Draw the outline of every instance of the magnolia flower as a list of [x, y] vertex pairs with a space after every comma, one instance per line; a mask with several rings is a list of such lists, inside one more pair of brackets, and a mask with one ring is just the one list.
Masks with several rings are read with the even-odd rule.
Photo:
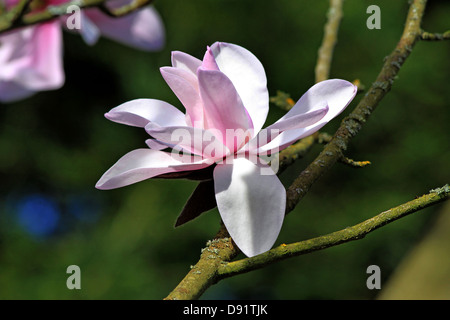
[[[175, 107], [163, 101], [150, 99], [138, 99], [127, 102], [114, 108], [104, 115], [110, 120], [123, 124], [145, 128], [152, 138], [146, 141], [148, 147], [132, 151], [122, 157], [102, 176], [95, 186], [100, 189], [109, 189], [121, 187], [150, 178], [188, 178], [201, 180], [177, 221], [177, 225], [184, 223], [202, 212], [217, 206], [222, 219], [229, 233], [237, 245], [246, 256], [253, 256], [269, 250], [277, 239], [284, 219], [286, 203], [286, 190], [263, 156], [270, 156], [298, 140], [315, 132], [340, 113], [350, 102], [356, 94], [356, 87], [349, 82], [337, 79], [320, 82], [309, 89], [286, 115], [263, 130], [268, 112], [269, 100], [265, 71], [261, 63], [252, 53], [238, 45], [216, 42], [206, 51], [203, 61], [179, 51], [172, 52], [172, 67], [161, 67], [162, 76], [186, 109], [185, 115]], [[162, 151], [169, 147], [173, 152]]]
[[[119, 18], [113, 18], [106, 15], [96, 8], [89, 8], [58, 19], [36, 25], [23, 28], [0, 35], [0, 102], [10, 102], [25, 98], [39, 91], [59, 89], [64, 83], [62, 31], [62, 27], [67, 28], [69, 20], [72, 24], [74, 19], [79, 19], [80, 30], [72, 30], [80, 33], [85, 41], [91, 45], [95, 43], [101, 34], [117, 41], [142, 50], [156, 50], [161, 48], [164, 42], [164, 27], [158, 14], [152, 7], [148, 7]], [[42, 10], [48, 5], [57, 5], [68, 2], [68, 0], [44, 0], [32, 2], [31, 7], [37, 11]], [[117, 7], [126, 4], [130, 0], [115, 0], [107, 3], [112, 7]], [[6, 4], [9, 9], [17, 4], [18, 0], [6, 0]]]

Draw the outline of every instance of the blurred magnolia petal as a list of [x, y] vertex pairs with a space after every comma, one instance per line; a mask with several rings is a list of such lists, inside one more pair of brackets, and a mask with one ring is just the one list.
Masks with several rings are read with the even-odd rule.
[[61, 87], [64, 82], [64, 75], [62, 63], [62, 34], [60, 26], [57, 21], [53, 21], [19, 30], [0, 37], [1, 46], [0, 49], [0, 102], [8, 102], [28, 97], [37, 91], [53, 90]]
[[164, 26], [160, 17], [156, 10], [152, 7], [148, 7], [118, 18], [109, 17], [96, 8], [86, 10], [86, 16], [96, 25], [99, 30], [101, 35], [134, 48], [147, 51], [160, 50], [164, 46], [165, 40], [165, 33]]
[[[92, 45], [96, 43], [101, 35], [139, 50], [149, 51], [160, 50], [165, 42], [165, 31], [161, 18], [155, 9], [151, 7], [145, 7], [119, 18], [111, 18], [96, 8], [69, 11], [68, 15], [51, 21], [9, 32], [0, 36], [0, 102], [6, 103], [20, 100], [32, 96], [35, 92], [59, 89], [64, 83], [65, 78], [63, 67], [63, 49], [61, 28], [79, 33], [87, 44]], [[42, 10], [48, 5], [58, 5], [68, 2], [67, 0], [45, 0], [36, 4], [33, 9], [37, 11]], [[129, 4], [129, 0], [107, 2], [110, 8], [115, 8]], [[8, 9], [17, 4], [18, 0], [7, 0], [6, 5]], [[70, 21], [72, 27], [68, 27]]]

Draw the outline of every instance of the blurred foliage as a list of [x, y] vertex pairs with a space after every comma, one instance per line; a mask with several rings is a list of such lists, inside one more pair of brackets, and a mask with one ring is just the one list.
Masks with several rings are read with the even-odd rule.
[[[102, 115], [113, 107], [134, 98], [156, 98], [181, 106], [160, 75], [159, 67], [169, 65], [171, 50], [180, 50], [201, 58], [207, 45], [220, 41], [236, 43], [252, 51], [265, 66], [270, 94], [283, 90], [296, 100], [314, 83], [314, 66], [323, 31], [329, 1], [262, 0], [203, 0], [189, 1], [159, 0], [154, 2], [166, 25], [167, 45], [163, 51], [152, 53], [140, 52], [103, 38], [92, 48], [85, 45], [79, 36], [64, 34], [66, 83], [61, 90], [40, 93], [24, 101], [0, 106], [0, 299], [161, 299], [171, 291], [197, 261], [201, 249], [217, 230], [220, 219], [216, 209], [177, 229], [172, 228], [176, 218], [196, 184], [190, 181], [150, 180], [117, 190], [99, 191], [94, 188], [96, 181], [122, 155], [136, 148], [145, 147], [146, 134], [144, 130], [109, 122]], [[450, 42], [419, 42], [403, 67], [392, 89], [360, 133], [352, 142], [347, 155], [355, 160], [370, 160], [373, 164], [363, 169], [353, 169], [338, 163], [318, 182], [285, 221], [278, 243], [298, 241], [337, 230], [361, 221], [449, 182], [450, 64]], [[439, 209], [437, 205], [377, 230], [365, 239], [285, 261], [253, 272], [225, 280], [209, 289], [202, 298], [209, 299], [373, 299], [379, 293], [366, 288], [366, 268], [373, 264], [380, 266], [382, 273], [382, 288], [402, 259], [427, 233]], [[408, 6], [407, 1], [375, 1], [381, 8], [381, 30], [366, 29], [366, 9], [372, 1], [346, 0], [330, 77], [350, 80], [359, 79], [368, 88], [380, 70], [384, 57], [392, 51], [402, 32]], [[422, 27], [431, 33], [448, 30], [450, 2], [430, 0]], [[287, 184], [317, 155], [321, 147], [317, 145], [308, 156], [283, 173], [282, 180]], [[81, 267], [81, 290], [68, 290], [66, 268], [73, 263]], [[333, 134], [340, 121], [359, 100], [358, 95], [345, 112], [322, 130]], [[286, 112], [272, 105], [267, 123], [274, 121]], [[46, 225], [37, 231], [29, 221]]]

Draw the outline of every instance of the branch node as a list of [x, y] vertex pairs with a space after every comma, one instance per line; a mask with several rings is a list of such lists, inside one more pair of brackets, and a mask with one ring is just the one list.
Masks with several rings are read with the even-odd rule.
[[447, 196], [450, 192], [450, 188], [449, 184], [447, 184], [443, 186], [443, 187], [430, 190], [429, 193], [437, 193], [438, 196]]

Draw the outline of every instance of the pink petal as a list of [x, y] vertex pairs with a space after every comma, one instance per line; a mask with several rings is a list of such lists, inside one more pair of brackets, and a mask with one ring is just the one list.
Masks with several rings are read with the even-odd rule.
[[269, 97], [267, 87], [267, 81], [265, 72], [261, 63], [251, 52], [244, 48], [230, 43], [216, 42], [210, 47], [213, 53], [219, 69], [230, 79], [239, 95], [251, 119], [255, 136], [261, 130], [266, 120], [269, 108]]
[[149, 123], [145, 128], [147, 132], [161, 143], [168, 145], [177, 150], [183, 150], [188, 153], [196, 154], [205, 158], [214, 160], [223, 158], [227, 154], [229, 154], [229, 150], [223, 144], [220, 138], [216, 137], [220, 134], [207, 130], [186, 126], [181, 126], [163, 127], [159, 126], [154, 123]]
[[225, 139], [227, 136], [227, 132], [240, 131], [245, 135], [246, 130], [250, 128], [246, 111], [239, 96], [234, 87], [232, 82], [228, 79], [226, 75], [219, 71], [209, 70], [204, 70], [200, 67], [197, 72], [199, 81], [200, 94], [203, 101], [204, 108], [205, 122], [208, 128], [218, 129], [222, 133], [223, 142], [230, 150], [235, 151], [236, 146], [234, 141], [228, 141], [234, 139]]
[[33, 46], [36, 53], [33, 57], [33, 62], [32, 67], [34, 67], [36, 71], [31, 73], [29, 76], [35, 76], [36, 83], [30, 78], [28, 87], [40, 90], [44, 88], [59, 88], [64, 83], [64, 74], [62, 64], [62, 32], [59, 23], [55, 22], [49, 22], [37, 26], [36, 32], [32, 39], [33, 41]]
[[260, 170], [267, 169], [266, 164], [255, 164], [244, 158], [239, 158], [228, 164], [218, 164], [214, 170], [214, 181], [217, 205], [223, 221], [233, 240], [245, 255], [249, 257], [262, 253], [270, 249], [276, 241], [282, 225], [285, 214], [286, 198], [286, 190], [276, 175], [262, 175]]
[[150, 122], [154, 122], [161, 126], [182, 125], [186, 125], [184, 114], [176, 108], [168, 103], [160, 100], [150, 99], [138, 99], [126, 102], [114, 108], [104, 115], [109, 120], [119, 123], [139, 127], [145, 127]]
[[117, 18], [110, 17], [95, 8], [85, 10], [85, 14], [97, 25], [103, 35], [124, 44], [140, 49], [150, 51], [155, 50], [159, 50], [163, 47], [165, 40], [165, 33], [163, 24], [159, 15], [153, 7], [146, 7], [146, 8], [138, 10], [130, 14]]
[[[53, 21], [16, 31], [0, 37], [1, 44], [0, 53], [0, 66], [1, 70], [0, 81], [0, 99], [9, 101], [21, 98], [30, 95], [33, 91], [50, 90], [60, 88], [64, 82], [64, 73], [62, 63], [62, 36], [61, 29], [57, 21]], [[17, 92], [6, 92], [6, 88]]]
[[203, 105], [200, 96], [197, 78], [194, 74], [181, 68], [169, 67], [162, 67], [160, 70], [163, 77], [169, 86], [184, 106], [186, 110], [186, 123], [191, 126], [203, 128], [204, 126], [203, 111]]
[[122, 187], [128, 185], [163, 174], [167, 173], [202, 169], [210, 165], [207, 161], [193, 156], [186, 156], [176, 157], [169, 153], [148, 149], [137, 149], [128, 153], [121, 158], [107, 171], [103, 175], [96, 184], [96, 188], [105, 190]]
[[212, 51], [209, 46], [208, 48], [207, 46], [207, 50], [204, 56], [202, 63], [202, 68], [206, 70], [213, 70], [220, 71], [218, 66], [216, 62]]

